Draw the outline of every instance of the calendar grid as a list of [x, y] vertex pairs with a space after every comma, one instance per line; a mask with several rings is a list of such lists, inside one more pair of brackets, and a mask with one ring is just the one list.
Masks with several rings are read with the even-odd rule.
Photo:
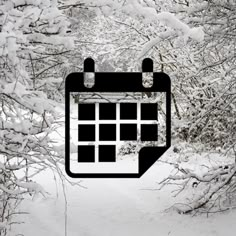
[[[137, 119], [121, 119], [121, 103], [115, 103], [115, 111], [116, 113], [114, 119], [100, 119], [100, 103], [95, 103], [95, 111], [94, 120], [80, 120], [78, 116], [77, 125], [91, 125], [95, 126], [95, 134], [94, 141], [80, 140], [76, 141], [78, 146], [87, 146], [94, 147], [94, 163], [100, 163], [99, 152], [99, 147], [107, 146], [110, 147], [112, 146], [115, 147], [115, 162], [120, 147], [124, 142], [133, 140], [121, 140], [121, 131], [120, 129], [123, 124], [125, 127], [131, 125], [136, 125], [136, 139], [133, 141], [142, 141], [141, 138], [142, 126], [155, 125], [157, 128], [159, 124], [158, 119], [154, 120], [148, 120], [142, 119], [141, 114], [142, 110], [141, 106], [142, 102], [136, 102], [135, 105], [137, 110], [135, 115]], [[115, 136], [115, 140], [100, 140], [100, 129], [101, 129], [100, 125], [115, 125], [115, 130], [116, 134]], [[156, 113], [159, 111], [155, 108]], [[157, 103], [155, 103], [155, 104], [157, 108]], [[89, 102], [85, 104], [90, 104]], [[158, 130], [157, 135], [158, 137]]]

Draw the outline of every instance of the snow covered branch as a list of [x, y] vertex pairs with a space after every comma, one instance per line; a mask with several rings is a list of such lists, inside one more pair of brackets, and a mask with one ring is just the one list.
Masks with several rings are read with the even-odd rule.
[[170, 175], [159, 183], [163, 186], [161, 188], [172, 183], [180, 183], [182, 187], [175, 196], [179, 195], [190, 183], [192, 188], [199, 192], [189, 204], [177, 204], [174, 206], [177, 211], [181, 213], [186, 214], [190, 213], [194, 211], [202, 210], [204, 207], [206, 210], [206, 212], [213, 207], [218, 207], [214, 205], [216, 200], [221, 197], [225, 200], [226, 196], [225, 192], [236, 191], [236, 168], [235, 163], [222, 166], [217, 166], [207, 170], [205, 173], [198, 174], [193, 171], [189, 169], [180, 167], [177, 163], [174, 165], [178, 172], [174, 175]]

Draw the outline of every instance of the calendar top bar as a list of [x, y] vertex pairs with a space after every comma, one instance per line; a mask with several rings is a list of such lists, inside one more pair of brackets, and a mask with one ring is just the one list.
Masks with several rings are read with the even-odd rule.
[[124, 72], [120, 73], [112, 72], [95, 72], [95, 84], [92, 88], [87, 88], [84, 84], [84, 72], [74, 72], [69, 75], [66, 80], [66, 88], [72, 92], [155, 92], [170, 92], [170, 79], [168, 75], [164, 73], [160, 72], [153, 72], [153, 85], [150, 87], [144, 87], [142, 83], [142, 72], [130, 72], [128, 73]]

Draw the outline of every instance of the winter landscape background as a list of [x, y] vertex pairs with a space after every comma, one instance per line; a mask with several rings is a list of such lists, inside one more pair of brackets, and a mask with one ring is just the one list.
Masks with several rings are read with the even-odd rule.
[[[0, 0], [0, 171], [0, 235], [90, 235], [211, 235], [235, 235], [236, 177], [236, 89], [235, 70], [236, 2], [232, 0], [177, 0], [100, 0], [96, 1], [84, 0]], [[172, 84], [172, 146], [141, 179], [69, 179], [64, 171], [64, 84], [66, 76], [72, 71], [83, 71], [83, 60], [91, 56], [96, 62], [96, 71], [141, 71], [141, 62], [144, 57], [153, 58], [155, 71], [163, 71], [170, 76]], [[124, 155], [125, 161], [129, 164], [132, 160], [132, 155]], [[126, 148], [127, 153], [132, 152], [132, 145]]]

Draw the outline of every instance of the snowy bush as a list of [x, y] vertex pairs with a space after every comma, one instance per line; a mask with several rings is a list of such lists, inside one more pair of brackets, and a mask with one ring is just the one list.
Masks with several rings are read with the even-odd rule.
[[[173, 166], [174, 168], [173, 172], [159, 183], [161, 184], [160, 190], [167, 185], [173, 185], [177, 186], [173, 190], [173, 194], [176, 199], [176, 203], [169, 209], [175, 209], [181, 214], [198, 213], [202, 214], [204, 213], [208, 215], [210, 214], [227, 211], [235, 208], [236, 194], [235, 196], [236, 182], [235, 175], [236, 177], [235, 159], [221, 154], [222, 150], [208, 152], [202, 144], [195, 144], [183, 143], [180, 145], [173, 147], [171, 151], [179, 158], [175, 161], [171, 158], [162, 161]], [[181, 196], [184, 196], [184, 202], [181, 198]], [[180, 197], [180, 201], [178, 201], [178, 197]]]
[[0, 0], [0, 7], [0, 102], [0, 193], [0, 235], [7, 235], [7, 229], [14, 223], [12, 218], [19, 203], [26, 193], [33, 194], [40, 194], [45, 195], [43, 188], [31, 180], [36, 174], [48, 168], [60, 173], [59, 165], [64, 162], [64, 155], [55, 148], [56, 143], [50, 138], [50, 134], [60, 126], [60, 123], [55, 123], [60, 118], [58, 113], [56, 107], [60, 107], [60, 103], [63, 98], [63, 82], [65, 74], [65, 67], [69, 65], [66, 54], [73, 46], [73, 38], [67, 35], [69, 23], [66, 17], [58, 8], [56, 0], [18, 0], [8, 1]]
[[[220, 150], [223, 159], [228, 158], [234, 161], [234, 152], [236, 141], [236, 128], [235, 115], [236, 111], [235, 54], [235, 1], [169, 1], [114, 1], [110, 2], [101, 0], [96, 2], [88, 1], [93, 7], [98, 5], [100, 14], [85, 23], [94, 27], [93, 33], [85, 36], [90, 41], [95, 41], [93, 53], [101, 64], [105, 61], [109, 61], [109, 65], [117, 71], [131, 71], [140, 70], [140, 60], [144, 57], [151, 57], [156, 64], [154, 67], [156, 71], [163, 71], [170, 75], [172, 82], [172, 123], [173, 137], [176, 142], [186, 141], [195, 146], [200, 142], [204, 147], [202, 151], [211, 151]], [[177, 171], [183, 174], [180, 178], [188, 181], [195, 179], [204, 184], [206, 189], [215, 184], [217, 174], [225, 176], [217, 180], [217, 185], [199, 197], [194, 204], [189, 212], [207, 205], [218, 193], [230, 186], [230, 193], [223, 191], [224, 198], [231, 195], [230, 200], [236, 192], [231, 190], [235, 189], [235, 162], [225, 171], [219, 166], [209, 170], [205, 177], [201, 178], [187, 169], [183, 168]], [[135, 146], [129, 144], [123, 148], [124, 153], [136, 150]], [[197, 148], [192, 152], [198, 152]]]
[[124, 156], [124, 155], [137, 154], [139, 151], [140, 147], [141, 146], [136, 143], [138, 142], [124, 142], [126, 143], [119, 148], [119, 153], [117, 154]]
[[[175, 73], [175, 87], [174, 92], [178, 100], [177, 104], [183, 111], [181, 115], [177, 132], [186, 140], [193, 142], [201, 142], [212, 147], [220, 147], [229, 148], [235, 145], [235, 105], [235, 97], [236, 86], [234, 81], [235, 75], [235, 57], [234, 52], [235, 46], [235, 20], [233, 17], [235, 14], [235, 1], [215, 1], [213, 2], [197, 1], [184, 5], [177, 4], [175, 7], [176, 14], [183, 16], [188, 22], [196, 27], [203, 26], [205, 37], [203, 42], [195, 45], [191, 48], [183, 49], [181, 54], [177, 57], [181, 63], [182, 69], [179, 74]], [[207, 15], [207, 20], [203, 17]]]

